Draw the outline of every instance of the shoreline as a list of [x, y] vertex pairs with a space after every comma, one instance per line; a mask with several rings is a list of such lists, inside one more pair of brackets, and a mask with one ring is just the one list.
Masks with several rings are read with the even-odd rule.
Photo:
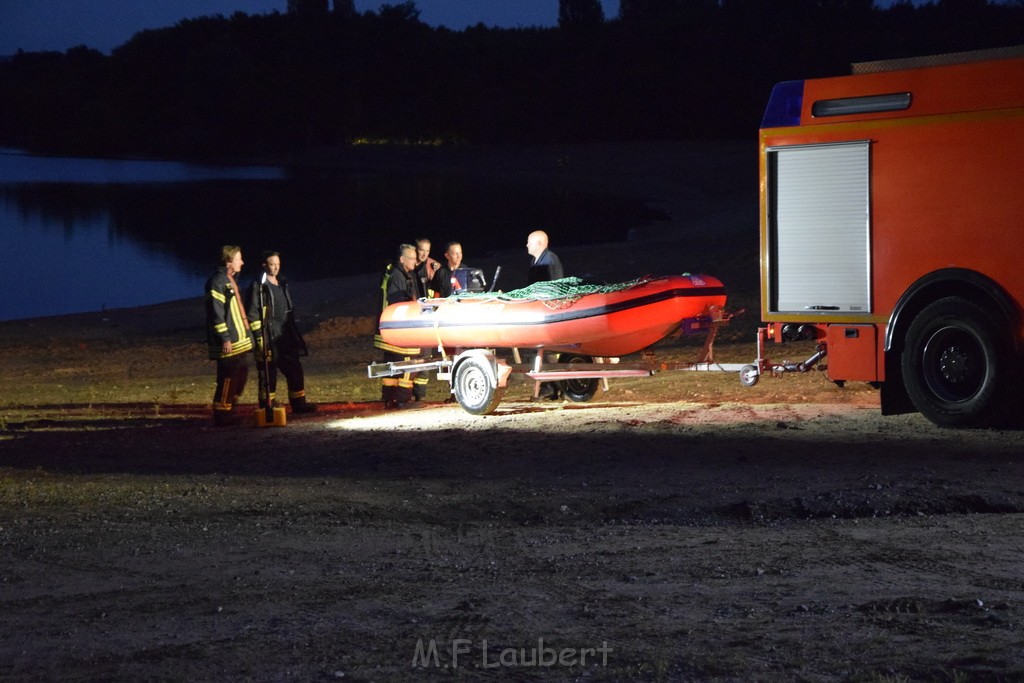
[[[623, 282], [647, 275], [679, 274], [684, 272], [705, 273], [736, 284], [730, 288], [730, 298], [751, 296], [748, 282], [756, 282], [756, 251], [738, 249], [716, 268], [715, 261], [725, 255], [719, 243], [705, 238], [655, 239], [552, 248], [562, 259], [568, 274], [595, 278], [608, 282]], [[202, 295], [146, 305], [0, 321], [0, 344], [26, 335], [41, 334], [51, 338], [107, 338], [121, 333], [151, 336], [174, 336], [202, 337], [205, 321]], [[307, 334], [320, 323], [335, 318], [361, 318], [378, 315], [380, 273], [363, 273], [304, 281], [292, 281], [292, 287], [301, 326]], [[529, 257], [524, 247], [521, 253], [511, 250], [498, 251], [481, 258], [466, 258], [470, 266], [482, 269], [490, 282], [498, 265], [502, 267], [498, 289], [508, 291], [525, 285]], [[675, 255], [692, 253], [697, 245], [701, 258], [685, 257], [688, 263], [679, 262]], [[736, 267], [744, 263], [751, 267], [745, 277]], [[732, 251], [736, 240], [727, 240], [728, 251]], [[748, 246], [757, 246], [754, 238]]]
[[[714, 253], [733, 258], [719, 243], [730, 242], [749, 257], [756, 253], [758, 226], [756, 180], [756, 147], [754, 141], [594, 143], [593, 144], [430, 148], [358, 148], [330, 149], [306, 154], [238, 160], [247, 164], [271, 164], [304, 172], [378, 175], [391, 174], [475, 176], [510, 183], [527, 183], [539, 186], [585, 188], [595, 192], [636, 197], [645, 202], [653, 217], [648, 225], [623, 226], [622, 239], [591, 244], [563, 244], [551, 229], [552, 250], [561, 256], [568, 274], [596, 277], [608, 282], [622, 282], [639, 276], [691, 271], [723, 277], [720, 267], [706, 256]], [[171, 331], [202, 326], [201, 296], [136, 306], [0, 320], [0, 331], [15, 327], [56, 327], [51, 321], [62, 320], [72, 325], [132, 321], [151, 331]], [[371, 271], [307, 280], [295, 280], [296, 306], [307, 322], [336, 315], [362, 316], [376, 313], [380, 272]], [[498, 264], [503, 268], [499, 287], [508, 290], [525, 284], [528, 256], [524, 246], [475, 254], [470, 239], [464, 238], [467, 264], [483, 269], [489, 280]], [[172, 318], [164, 323], [146, 319], [161, 315]], [[434, 258], [443, 245], [436, 240]], [[757, 268], [755, 255], [748, 267]], [[199, 313], [183, 314], [198, 307]]]

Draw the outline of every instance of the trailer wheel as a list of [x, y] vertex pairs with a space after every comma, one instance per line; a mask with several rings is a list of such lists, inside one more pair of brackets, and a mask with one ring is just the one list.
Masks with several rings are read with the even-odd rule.
[[902, 373], [908, 394], [917, 409], [927, 418], [939, 426], [956, 427], [982, 426], [995, 420], [1000, 409], [1001, 386], [1008, 368], [1008, 360], [1001, 341], [998, 325], [976, 303], [957, 297], [950, 297], [936, 301], [923, 309], [909, 327], [901, 360]]
[[[601, 381], [597, 378], [582, 378], [562, 380], [559, 384], [563, 394], [570, 400], [574, 402], [588, 402], [597, 394]], [[569, 354], [560, 354], [559, 363], [593, 363], [593, 358], [588, 356]]]
[[747, 387], [753, 387], [758, 383], [759, 377], [759, 372], [757, 366], [749, 364], [742, 367], [739, 373], [739, 379], [742, 386]]
[[481, 358], [471, 357], [463, 360], [456, 368], [453, 388], [456, 399], [465, 411], [475, 415], [484, 415], [493, 413], [497, 407], [505, 391], [504, 387], [496, 389], [492, 384], [491, 379], [492, 374], [487, 360]]

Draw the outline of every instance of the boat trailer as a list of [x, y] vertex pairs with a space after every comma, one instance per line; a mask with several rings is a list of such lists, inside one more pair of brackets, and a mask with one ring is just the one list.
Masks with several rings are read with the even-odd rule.
[[[570, 352], [546, 353], [543, 348], [536, 349], [532, 364], [524, 362], [519, 348], [511, 348], [511, 361], [491, 348], [459, 349], [450, 354], [443, 348], [438, 348], [441, 357], [417, 358], [403, 361], [371, 363], [367, 369], [369, 378], [391, 377], [407, 373], [436, 371], [438, 379], [449, 382], [454, 398], [465, 411], [477, 415], [490, 414], [497, 408], [512, 376], [522, 376], [534, 382], [533, 397], [538, 398], [541, 383], [558, 381], [565, 397], [574, 402], [587, 402], [595, 396], [601, 386], [607, 389], [609, 378], [648, 377], [664, 371], [736, 372], [743, 387], [754, 387], [762, 374], [778, 377], [788, 373], [826, 370], [828, 366], [820, 362], [828, 354], [825, 343], [817, 344], [815, 352], [804, 361], [775, 363], [766, 357], [765, 346], [772, 329], [764, 327], [758, 329], [756, 360], [752, 363], [717, 363], [713, 357], [713, 344], [719, 329], [742, 311], [731, 314], [718, 310], [715, 315], [682, 321], [677, 331], [667, 336], [680, 336], [706, 331], [706, 338], [694, 362], [659, 362], [651, 350], [641, 350], [639, 362], [622, 363], [618, 358], [593, 357]], [[556, 356], [555, 362], [546, 361], [545, 356]]]
[[705, 316], [682, 321], [673, 336], [706, 332], [705, 340], [695, 362], [659, 362], [652, 351], [641, 351], [639, 361], [624, 363], [617, 358], [594, 357], [565, 351], [546, 352], [543, 347], [529, 350], [534, 356], [531, 362], [524, 362], [520, 348], [511, 348], [511, 357], [492, 348], [477, 348], [448, 350], [438, 346], [439, 357], [423, 357], [400, 361], [371, 363], [367, 368], [369, 378], [391, 377], [414, 372], [436, 372], [437, 379], [449, 382], [454, 398], [465, 411], [477, 415], [490, 414], [497, 408], [513, 376], [520, 376], [534, 382], [533, 397], [538, 398], [541, 383], [558, 381], [565, 397], [574, 402], [585, 402], [592, 399], [602, 385], [606, 388], [608, 380], [613, 378], [646, 377], [665, 371], [732, 372], [739, 373], [741, 384], [753, 386], [762, 372], [780, 370], [762, 357], [760, 344], [756, 364], [718, 363], [713, 359], [713, 344], [719, 328], [742, 310], [732, 315], [718, 310], [713, 316]]

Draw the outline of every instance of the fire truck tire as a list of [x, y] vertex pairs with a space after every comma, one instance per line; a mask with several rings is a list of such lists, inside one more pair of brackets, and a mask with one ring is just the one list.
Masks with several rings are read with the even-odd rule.
[[455, 371], [453, 387], [455, 398], [464, 410], [475, 415], [485, 415], [493, 413], [497, 407], [505, 391], [505, 387], [495, 388], [492, 384], [492, 374], [487, 359], [471, 357], [465, 359], [459, 363]]
[[754, 387], [758, 382], [759, 378], [759, 374], [757, 366], [750, 364], [742, 367], [739, 373], [739, 379], [742, 386], [747, 387]]
[[[576, 402], [588, 402], [596, 395], [600, 387], [600, 380], [596, 378], [567, 379], [559, 382], [563, 395], [571, 401]], [[559, 356], [559, 363], [593, 363], [592, 357], [580, 355], [563, 354]]]
[[948, 297], [937, 301], [924, 308], [909, 326], [901, 359], [901, 369], [907, 392], [915, 406], [924, 416], [940, 427], [972, 427], [989, 425], [998, 420], [1001, 409], [1002, 387], [1006, 380], [1010, 363], [999, 327], [979, 305], [959, 297]]

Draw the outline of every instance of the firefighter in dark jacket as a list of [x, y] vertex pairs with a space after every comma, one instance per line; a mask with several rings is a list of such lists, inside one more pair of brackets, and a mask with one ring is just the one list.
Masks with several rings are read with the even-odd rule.
[[[434, 298], [437, 294], [433, 288], [434, 277], [441, 264], [430, 256], [431, 242], [425, 238], [420, 238], [415, 241], [416, 253], [416, 264], [413, 271], [417, 287], [416, 298]], [[413, 401], [421, 401], [426, 398], [429, 379], [427, 373], [414, 373], [413, 378]]]
[[[266, 274], [265, 283], [262, 277], [254, 279], [249, 291], [248, 316], [257, 346], [256, 363], [260, 379], [258, 392], [260, 408], [266, 408], [268, 403], [274, 405], [277, 383], [278, 370], [284, 375], [287, 383], [289, 401], [293, 414], [313, 413], [317, 408], [316, 404], [307, 401], [302, 367], [300, 357], [308, 355], [308, 349], [297, 327], [292, 299], [288, 287], [288, 280], [280, 275], [281, 265], [280, 253], [268, 250], [264, 255], [263, 269]], [[269, 348], [264, 346], [264, 337], [269, 343]], [[267, 386], [271, 395], [266, 396]]]
[[240, 246], [227, 245], [222, 248], [221, 265], [206, 283], [205, 293], [206, 323], [210, 359], [217, 362], [216, 388], [213, 400], [213, 413], [216, 425], [233, 424], [233, 407], [245, 388], [253, 343], [249, 324], [235, 277], [241, 270], [243, 263]]
[[417, 278], [417, 283], [419, 287], [418, 298], [434, 298], [436, 294], [433, 288], [434, 276], [442, 265], [430, 256], [431, 242], [425, 238], [416, 239], [417, 264], [414, 272]]
[[[415, 275], [416, 261], [416, 248], [408, 244], [401, 244], [397, 262], [387, 266], [381, 285], [382, 301], [382, 310], [391, 304], [403, 301], [417, 301], [418, 288]], [[388, 409], [399, 408], [413, 399], [413, 389], [416, 373], [406, 373], [399, 377], [382, 377], [382, 400]], [[373, 346], [383, 351], [384, 361], [393, 362], [408, 360], [420, 354], [420, 349], [395, 346], [384, 341], [378, 327]]]

